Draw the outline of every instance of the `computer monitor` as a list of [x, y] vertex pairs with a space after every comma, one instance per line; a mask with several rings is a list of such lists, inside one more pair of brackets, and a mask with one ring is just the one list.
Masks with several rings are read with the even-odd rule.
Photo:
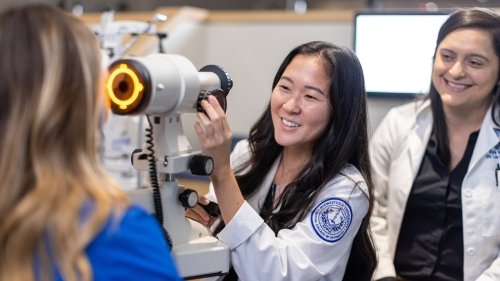
[[411, 98], [427, 93], [430, 87], [433, 58], [438, 31], [448, 16], [449, 12], [356, 12], [354, 18], [354, 50], [360, 60], [364, 72], [366, 89], [368, 96], [376, 96], [400, 98]]

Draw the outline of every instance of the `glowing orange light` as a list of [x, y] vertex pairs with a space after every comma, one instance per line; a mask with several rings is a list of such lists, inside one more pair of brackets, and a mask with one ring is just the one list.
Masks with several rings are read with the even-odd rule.
[[[135, 101], [138, 97], [140, 93], [144, 88], [143, 84], [139, 80], [138, 75], [125, 64], [120, 64], [119, 67], [115, 68], [110, 74], [106, 84], [106, 89], [109, 97], [113, 103], [117, 105], [121, 109], [125, 109]], [[127, 99], [122, 100], [122, 99], [117, 98], [113, 90], [113, 81], [119, 74], [124, 74], [129, 76], [132, 80], [133, 84], [133, 92], [131, 96]]]

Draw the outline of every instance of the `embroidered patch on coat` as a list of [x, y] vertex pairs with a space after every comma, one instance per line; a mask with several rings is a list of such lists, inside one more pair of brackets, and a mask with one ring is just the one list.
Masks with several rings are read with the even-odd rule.
[[329, 198], [315, 207], [311, 215], [311, 223], [316, 234], [325, 241], [330, 242], [335, 242], [341, 239], [347, 231], [352, 221], [353, 214], [351, 206], [345, 201], [339, 198]]

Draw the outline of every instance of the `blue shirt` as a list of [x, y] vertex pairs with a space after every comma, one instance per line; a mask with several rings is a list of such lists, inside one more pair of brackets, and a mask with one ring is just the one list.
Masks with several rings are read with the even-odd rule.
[[[87, 248], [86, 252], [92, 267], [94, 281], [134, 281], [141, 280], [154, 281], [158, 280], [165, 281], [180, 281], [181, 279], [176, 268], [170, 249], [165, 239], [161, 228], [156, 218], [149, 214], [140, 207], [132, 205], [124, 214], [120, 220], [110, 219]], [[64, 280], [58, 274], [56, 281]]]

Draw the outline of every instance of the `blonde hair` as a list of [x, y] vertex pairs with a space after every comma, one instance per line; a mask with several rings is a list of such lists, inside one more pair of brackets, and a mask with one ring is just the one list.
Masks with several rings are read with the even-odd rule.
[[92, 270], [85, 253], [86, 248], [111, 215], [120, 215], [129, 203], [126, 195], [104, 171], [98, 157], [98, 131], [100, 116], [104, 107], [104, 92], [100, 83], [102, 79], [99, 50], [97, 40], [87, 26], [77, 18], [57, 8], [44, 4], [34, 4], [11, 9], [2, 13], [0, 17], [0, 125], [2, 131], [0, 138], [0, 232], [0, 280], [16, 281], [41, 280], [50, 279], [55, 264], [65, 280], [92, 280]]

